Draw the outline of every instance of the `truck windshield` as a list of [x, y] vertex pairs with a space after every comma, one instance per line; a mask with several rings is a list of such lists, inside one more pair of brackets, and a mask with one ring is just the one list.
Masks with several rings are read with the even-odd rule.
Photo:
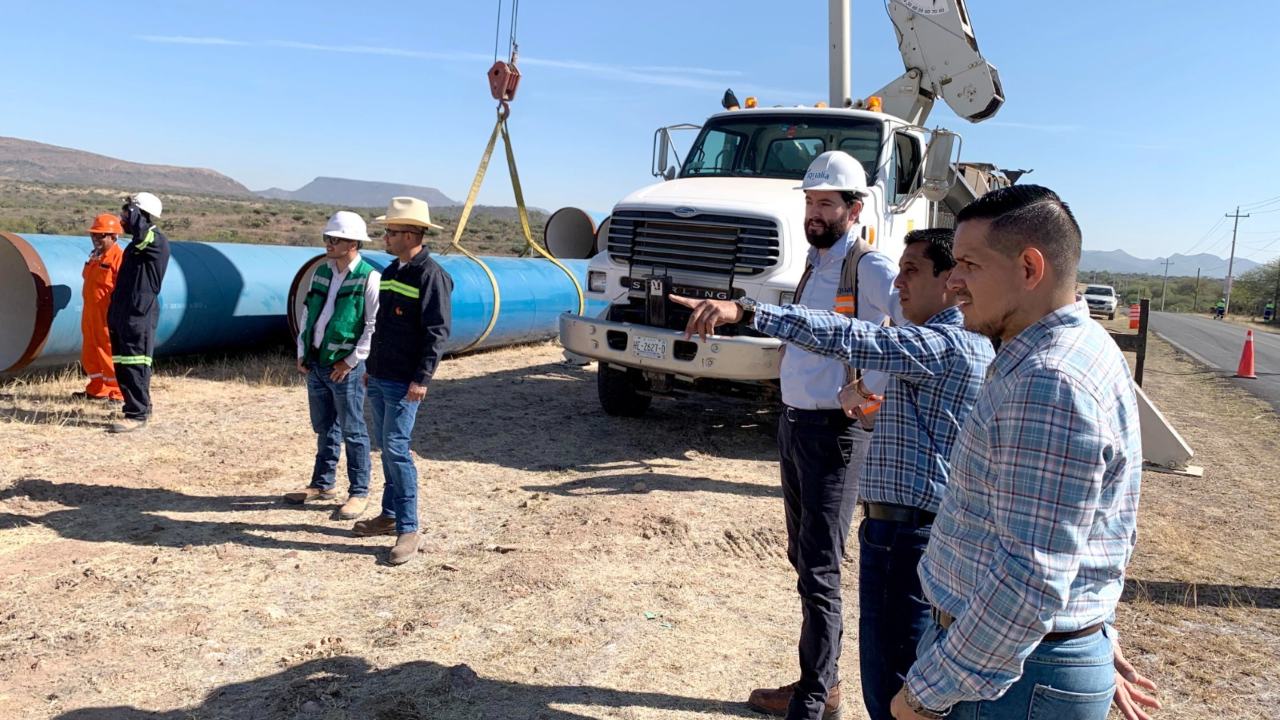
[[881, 144], [882, 122], [864, 118], [800, 114], [744, 112], [734, 117], [713, 119], [704, 127], [688, 153], [680, 177], [704, 177], [711, 176], [758, 177], [801, 180], [811, 160], [827, 150], [843, 150], [859, 160], [866, 171], [869, 182], [874, 182]]
[[1105, 296], [1109, 297], [1114, 295], [1112, 287], [1102, 286], [1088, 286], [1084, 294], [1088, 295]]

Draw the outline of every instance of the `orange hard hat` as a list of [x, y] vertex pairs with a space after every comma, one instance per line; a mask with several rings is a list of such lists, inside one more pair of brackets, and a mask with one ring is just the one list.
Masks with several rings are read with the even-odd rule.
[[97, 216], [89, 230], [90, 234], [108, 234], [121, 235], [124, 231], [118, 216], [110, 213], [104, 213]]

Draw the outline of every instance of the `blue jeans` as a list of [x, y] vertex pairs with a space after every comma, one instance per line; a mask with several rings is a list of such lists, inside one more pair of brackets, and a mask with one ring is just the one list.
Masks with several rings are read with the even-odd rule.
[[382, 503], [382, 516], [395, 519], [397, 534], [412, 533], [418, 531], [417, 502], [417, 471], [410, 452], [410, 440], [420, 402], [406, 400], [409, 384], [369, 376], [368, 395], [371, 407], [374, 438], [382, 453], [381, 458], [385, 482]]
[[[948, 720], [1106, 720], [1115, 690], [1111, 640], [1105, 628], [1088, 636], [1062, 641], [1042, 642], [1025, 661], [1022, 676], [998, 700], [961, 703], [953, 706]], [[919, 646], [920, 653], [946, 635], [936, 623], [931, 623]]]
[[931, 525], [917, 527], [910, 523], [866, 518], [859, 527], [859, 644], [860, 672], [863, 700], [871, 720], [892, 720], [890, 705], [893, 697], [902, 688], [903, 678], [915, 661], [917, 643], [932, 623], [930, 605], [924, 600], [917, 569], [929, 539]]
[[336, 486], [335, 476], [342, 445], [346, 447], [350, 496], [367, 496], [369, 491], [370, 471], [370, 447], [364, 412], [364, 391], [362, 380], [365, 370], [364, 362], [359, 362], [342, 382], [335, 383], [329, 378], [333, 367], [313, 363], [307, 376], [307, 386], [311, 423], [317, 435], [317, 452], [310, 486], [330, 491]]

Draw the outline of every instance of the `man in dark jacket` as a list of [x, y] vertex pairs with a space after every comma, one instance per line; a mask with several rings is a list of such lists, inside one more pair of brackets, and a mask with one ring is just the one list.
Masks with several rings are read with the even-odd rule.
[[132, 236], [132, 241], [125, 249], [107, 315], [107, 322], [117, 380], [124, 398], [124, 419], [111, 425], [107, 432], [116, 433], [131, 432], [145, 427], [152, 411], [150, 385], [156, 331], [160, 307], [158, 299], [170, 256], [169, 243], [165, 235], [155, 228], [153, 221], [161, 216], [161, 201], [152, 193], [140, 192], [126, 198], [120, 216], [124, 231]]
[[419, 545], [417, 506], [417, 473], [409, 443], [419, 404], [426, 397], [428, 385], [439, 363], [450, 331], [452, 279], [431, 257], [423, 243], [426, 230], [441, 227], [431, 222], [427, 203], [416, 198], [396, 197], [391, 202], [386, 215], [375, 220], [385, 225], [387, 251], [397, 257], [382, 273], [374, 335], [365, 378], [372, 417], [374, 444], [382, 449], [382, 463], [385, 483], [380, 516], [356, 523], [352, 531], [359, 536], [394, 535], [398, 537], [387, 561], [394, 566], [406, 563], [416, 555]]

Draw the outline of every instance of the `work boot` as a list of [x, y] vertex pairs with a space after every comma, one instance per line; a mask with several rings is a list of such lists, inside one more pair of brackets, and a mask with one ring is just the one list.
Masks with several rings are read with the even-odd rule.
[[412, 560], [419, 550], [420, 537], [417, 531], [410, 533], [398, 534], [396, 543], [389, 553], [388, 561], [390, 565], [401, 565]]
[[[797, 683], [793, 683], [777, 688], [764, 688], [754, 689], [750, 694], [748, 701], [749, 706], [753, 709], [766, 714], [778, 716], [785, 716], [794, 693]], [[841, 698], [839, 682], [829, 692], [824, 711], [823, 717], [829, 720], [839, 720]]]
[[338, 494], [336, 489], [322, 489], [309, 486], [302, 491], [286, 493], [283, 498], [286, 503], [298, 505], [317, 500], [335, 500]]
[[356, 536], [365, 537], [391, 535], [396, 535], [396, 526], [395, 519], [380, 515], [372, 519], [362, 520], [355, 523], [352, 530]]
[[368, 496], [351, 496], [341, 507], [338, 511], [337, 518], [341, 520], [353, 520], [360, 517], [367, 510], [368, 500]]
[[125, 418], [114, 423], [107, 428], [108, 433], [116, 434], [134, 432], [147, 426], [147, 419], [141, 419]]

